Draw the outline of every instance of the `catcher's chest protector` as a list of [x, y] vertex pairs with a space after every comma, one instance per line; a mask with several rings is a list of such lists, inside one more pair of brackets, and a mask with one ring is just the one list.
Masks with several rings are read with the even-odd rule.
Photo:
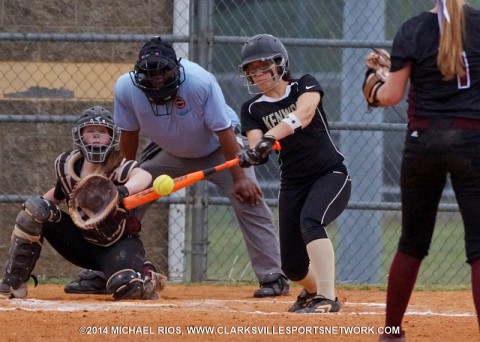
[[[126, 219], [128, 215], [127, 211], [117, 206], [101, 221], [93, 225], [82, 226], [76, 223], [77, 226], [85, 239], [91, 243], [102, 246], [110, 246], [121, 238], [125, 232]], [[57, 179], [60, 183], [63, 191], [66, 196], [67, 202], [70, 203], [73, 190], [81, 179], [75, 172], [74, 166], [76, 162], [80, 160], [83, 156], [80, 151], [75, 150], [71, 152], [66, 152], [62, 154], [56, 159], [55, 164]], [[110, 180], [117, 184], [124, 184], [129, 178], [131, 172], [137, 165], [137, 161], [127, 161], [123, 160], [120, 166], [110, 175]]]

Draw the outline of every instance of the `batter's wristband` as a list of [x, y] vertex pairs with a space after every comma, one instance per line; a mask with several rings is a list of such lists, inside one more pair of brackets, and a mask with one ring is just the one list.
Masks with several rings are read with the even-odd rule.
[[302, 125], [300, 120], [294, 113], [290, 113], [281, 121], [285, 123], [293, 130], [293, 133], [302, 129]]

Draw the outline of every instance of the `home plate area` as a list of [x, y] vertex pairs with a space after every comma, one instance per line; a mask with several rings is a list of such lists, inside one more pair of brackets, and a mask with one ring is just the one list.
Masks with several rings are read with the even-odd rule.
[[[384, 328], [386, 292], [378, 289], [356, 290], [338, 288], [337, 293], [344, 305], [340, 312], [327, 314], [306, 314], [288, 313], [288, 308], [295, 300], [301, 289], [295, 286], [291, 287], [291, 296], [258, 299], [252, 296], [257, 286], [235, 286], [194, 284], [188, 285], [169, 284], [157, 300], [139, 301], [114, 301], [110, 295], [90, 295], [64, 294], [62, 285], [42, 285], [30, 288], [28, 297], [23, 299], [0, 300], [0, 334], [3, 340], [18, 340], [38, 338], [61, 341], [66, 335], [80, 341], [91, 335], [102, 335], [102, 340], [118, 340], [119, 335], [183, 335], [195, 335], [196, 342], [216, 340], [227, 334], [230, 341], [249, 339], [254, 340], [273, 337], [277, 340], [291, 341], [291, 335], [300, 336], [307, 340], [317, 338], [313, 335], [329, 335], [328, 340], [375, 341]], [[403, 324], [408, 339], [414, 341], [437, 341], [441, 332], [442, 340], [455, 341], [468, 341], [479, 340], [477, 321], [470, 291], [414, 291]], [[29, 329], [23, 328], [19, 322], [25, 322]]]

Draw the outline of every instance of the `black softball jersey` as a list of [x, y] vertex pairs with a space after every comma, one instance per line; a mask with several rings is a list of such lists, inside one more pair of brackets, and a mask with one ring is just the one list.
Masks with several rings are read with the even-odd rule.
[[[295, 183], [317, 178], [331, 171], [338, 171], [347, 174], [346, 168], [343, 164], [344, 157], [336, 147], [331, 136], [321, 100], [317, 106], [316, 113], [308, 126], [280, 140], [281, 148], [279, 160], [282, 182]], [[255, 129], [260, 129], [264, 134], [297, 108], [296, 103], [299, 96], [306, 92], [319, 92], [323, 99], [323, 91], [319, 82], [312, 76], [307, 74], [299, 79], [291, 80], [287, 87], [285, 96], [279, 99], [270, 98], [262, 94], [256, 96], [243, 104], [241, 111], [241, 121], [242, 133]]]

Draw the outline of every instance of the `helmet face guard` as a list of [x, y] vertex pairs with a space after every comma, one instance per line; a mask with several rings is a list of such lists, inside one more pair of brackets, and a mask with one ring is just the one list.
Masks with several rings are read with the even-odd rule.
[[[84, 111], [81, 116], [76, 125], [72, 130], [73, 144], [79, 149], [86, 160], [92, 163], [101, 163], [105, 162], [112, 151], [119, 145], [120, 137], [120, 130], [117, 128], [109, 111], [100, 106], [94, 106]], [[108, 143], [106, 144], [88, 144], [84, 141], [84, 137], [82, 133], [83, 129], [88, 126], [102, 126], [107, 128], [109, 132]]]
[[135, 65], [134, 70], [130, 72], [130, 77], [134, 85], [141, 90], [151, 102], [162, 105], [174, 98], [180, 85], [184, 80], [184, 74], [183, 67], [175, 60], [160, 55], [160, 53], [154, 51], [138, 60]]
[[[267, 34], [259, 34], [249, 39], [244, 45], [241, 51], [241, 55], [242, 61], [238, 68], [241, 77], [245, 79], [244, 85], [247, 87], [250, 94], [259, 94], [272, 89], [279, 83], [287, 71], [288, 65], [288, 54], [284, 46], [277, 37]], [[274, 64], [277, 65], [278, 79], [272, 87], [263, 90], [255, 89], [260, 84], [270, 81], [270, 80], [263, 81], [262, 83], [255, 83], [253, 77], [257, 72], [270, 72], [272, 76], [271, 80], [275, 80], [276, 74], [275, 76], [269, 67]], [[248, 67], [249, 64], [256, 61], [265, 62], [266, 66], [265, 69], [258, 69], [250, 71]]]
[[[242, 78], [244, 78], [244, 86], [247, 87], [250, 94], [259, 94], [265, 92], [274, 88], [280, 81], [283, 77], [287, 70], [285, 61], [282, 56], [273, 56], [266, 59], [261, 59], [250, 62], [244, 65], [239, 65], [239, 72]], [[270, 73], [271, 78], [260, 82], [255, 82], [253, 76], [259, 73]], [[249, 64], [257, 61], [261, 62], [265, 62], [268, 66], [264, 68], [257, 68], [251, 71], [248, 67]], [[259, 85], [276, 80], [276, 81], [269, 89], [260, 90]], [[271, 68], [272, 65], [276, 65], [277, 74], [274, 74]]]

